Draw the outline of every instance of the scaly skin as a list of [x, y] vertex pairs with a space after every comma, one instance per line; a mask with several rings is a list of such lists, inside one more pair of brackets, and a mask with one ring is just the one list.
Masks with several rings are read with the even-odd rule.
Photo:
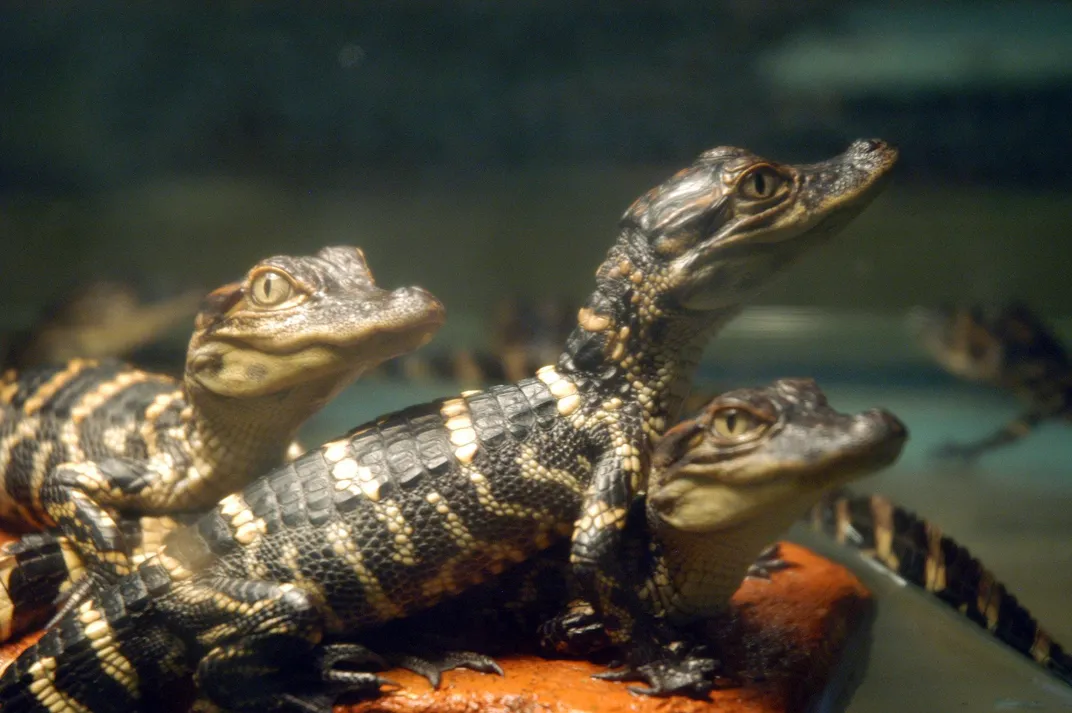
[[[144, 699], [142, 668], [146, 652], [180, 648], [205, 700], [225, 710], [326, 711], [340, 691], [378, 692], [382, 678], [339, 666], [338, 650], [322, 644], [326, 637], [354, 639], [365, 629], [420, 611], [568, 537], [571, 567], [615, 643], [627, 643], [633, 664], [662, 663], [671, 653], [655, 645], [655, 625], [627, 584], [620, 556], [627, 511], [644, 488], [649, 444], [675, 418], [707, 339], [769, 278], [838, 230], [871, 200], [897, 153], [879, 141], [861, 141], [828, 162], [807, 166], [776, 165], [741, 149], [716, 148], [636, 202], [624, 215], [618, 240], [597, 273], [597, 288], [578, 313], [578, 324], [556, 366], [542, 368], [536, 378], [415, 407], [382, 417], [267, 474], [221, 503], [195, 525], [172, 533], [162, 551], [123, 582], [86, 602], [20, 657], [0, 681], [0, 703], [5, 711], [39, 710], [58, 690], [91, 711], [136, 710]], [[143, 608], [113, 626], [103, 598], [125, 597]], [[101, 693], [89, 683], [116, 668], [135, 673]]]
[[[474, 386], [524, 378], [548, 361], [552, 343], [557, 342], [556, 352], [572, 330], [564, 325], [566, 305], [559, 301], [533, 303], [522, 300], [505, 300], [498, 307], [492, 332], [494, 336], [491, 348], [484, 350], [457, 349], [450, 351], [426, 349], [391, 360], [370, 372], [373, 378], [378, 375], [409, 380], [438, 379]], [[49, 611], [61, 592], [83, 576], [84, 568], [76, 550], [63, 536], [55, 532], [42, 532], [7, 547], [7, 568], [0, 571], [0, 582], [7, 582], [8, 599], [15, 604], [13, 618], [26, 621], [12, 626], [12, 632], [25, 631], [34, 621], [26, 616]], [[123, 522], [124, 538], [131, 552], [131, 562], [138, 565], [160, 547], [162, 536], [177, 526], [172, 518], [145, 517]], [[713, 393], [692, 391], [683, 403], [682, 414], [694, 415], [712, 399]]]
[[[783, 379], [763, 388], [733, 390], [711, 400], [696, 418], [684, 421], [670, 429], [655, 447], [644, 512], [629, 521], [630, 561], [638, 563], [634, 585], [648, 612], [672, 624], [675, 635], [705, 645], [702, 623], [724, 612], [744, 577], [760, 575], [755, 558], [827, 493], [892, 463], [899, 456], [908, 435], [902, 423], [886, 411], [874, 410], [850, 416], [833, 410], [813, 380]], [[576, 588], [565, 571], [566, 555], [550, 552], [502, 575], [472, 596], [449, 601], [418, 617], [402, 620], [365, 638], [371, 649], [379, 653], [393, 651], [397, 641], [450, 641], [453, 647], [509, 651], [521, 642], [531, 649], [535, 632], [540, 629], [543, 648], [560, 655], [585, 655], [610, 645], [590, 606], [569, 596]], [[704, 696], [712, 686], [713, 661], [692, 657], [678, 674], [675, 691]], [[606, 678], [648, 677], [645, 671], [625, 668]], [[631, 690], [656, 695], [669, 692], [660, 686]], [[768, 553], [760, 564], [778, 566]], [[557, 616], [568, 606], [572, 611], [564, 617]]]
[[[1066, 682], [1072, 685], [1072, 658], [982, 563], [940, 528], [879, 495], [853, 496], [839, 486], [887, 465], [900, 451], [906, 435], [901, 424], [884, 412], [874, 411], [848, 417], [832, 411], [813, 382], [784, 379], [767, 388], [739, 390], [717, 397], [698, 418], [677, 424], [659, 443], [654, 453], [647, 500], [647, 523], [630, 531], [644, 578], [641, 597], [656, 615], [671, 620], [685, 637], [700, 630], [696, 622], [719, 614], [744, 577], [772, 564], [768, 553], [756, 567], [752, 558], [806, 510], [811, 527], [923, 590]], [[588, 606], [573, 600], [569, 616], [555, 617], [569, 602], [572, 589], [561, 555], [557, 560], [549, 554], [504, 574], [472, 596], [447, 602], [418, 617], [402, 620], [365, 639], [377, 653], [391, 652], [396, 641], [449, 642], [452, 646], [501, 653], [536, 647], [533, 635], [542, 624], [543, 647], [558, 654], [585, 655], [610, 644]], [[696, 666], [696, 693], [703, 693], [712, 667]], [[742, 404], [748, 408], [745, 422], [740, 419]]]
[[[205, 298], [189, 348], [183, 383], [118, 363], [76, 359], [60, 366], [4, 374], [0, 386], [0, 515], [28, 527], [52, 528], [67, 540], [55, 544], [72, 556], [65, 560], [75, 576], [88, 567], [97, 578], [115, 578], [129, 573], [129, 548], [123, 537], [124, 519], [154, 514], [202, 511], [261, 472], [283, 463], [300, 424], [368, 368], [427, 342], [444, 320], [441, 304], [420, 288], [404, 288], [390, 292], [376, 286], [362, 254], [357, 248], [333, 247], [308, 257], [279, 256], [259, 262], [242, 281], [221, 287]], [[9, 586], [25, 578], [18, 572], [19, 554], [40, 545], [40, 539], [7, 547], [0, 582], [0, 641], [40, 620], [49, 608], [57, 586], [41, 589]]]
[[[490, 348], [485, 350], [423, 350], [388, 361], [366, 373], [365, 378], [380, 376], [410, 380], [439, 379], [469, 386], [523, 379], [557, 356], [575, 321], [574, 310], [562, 301], [533, 302], [519, 299], [503, 300], [497, 307], [491, 331], [493, 336]], [[76, 549], [59, 533], [52, 531], [32, 534], [5, 548], [5, 568], [0, 571], [0, 582], [5, 583], [10, 604], [0, 615], [15, 620], [10, 624], [0, 623], [0, 631], [10, 630], [13, 635], [32, 628], [52, 607], [59, 597], [84, 575], [84, 567]], [[101, 328], [115, 309], [125, 316], [137, 309], [134, 295], [125, 286], [94, 282], [90, 289], [77, 293], [73, 303], [58, 312], [64, 319], [49, 320], [36, 332], [45, 332], [53, 322], [87, 324]], [[177, 526], [171, 518], [144, 517], [137, 520], [127, 519], [121, 523], [133, 565], [142, 562], [159, 548], [162, 536]], [[687, 414], [695, 411], [710, 399], [694, 393], [689, 396], [684, 409]]]
[[1021, 654], [1033, 660], [1068, 684], [1072, 686], [1072, 656], [1049, 635], [998, 579], [963, 546], [942, 532], [940, 528], [879, 495], [854, 496], [849, 493], [825, 498], [813, 508], [810, 519], [812, 528], [833, 537], [839, 542], [859, 550], [862, 555], [905, 580], [933, 594], [937, 599], [966, 617]]
[[912, 324], [922, 345], [949, 372], [964, 379], [988, 384], [1013, 392], [1027, 407], [1020, 416], [989, 435], [969, 443], [949, 443], [937, 450], [937, 456], [972, 460], [995, 449], [1015, 443], [1030, 433], [1041, 421], [1055, 419], [1072, 420], [1072, 361], [1059, 341], [1042, 321], [1022, 304], [1011, 303], [1000, 308], [986, 307], [980, 305], [912, 310]]

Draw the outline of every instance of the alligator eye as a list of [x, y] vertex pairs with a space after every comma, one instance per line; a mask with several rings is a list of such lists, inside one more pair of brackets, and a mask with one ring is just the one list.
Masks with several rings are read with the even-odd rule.
[[717, 437], [724, 440], [738, 442], [755, 438], [762, 434], [770, 424], [758, 418], [751, 412], [741, 408], [729, 407], [720, 410], [713, 416], [712, 429]]
[[291, 299], [297, 291], [289, 277], [283, 272], [269, 269], [261, 272], [252, 279], [249, 292], [250, 298], [255, 305], [262, 307], [276, 307]]
[[753, 200], [760, 200], [769, 198], [773, 196], [784, 180], [780, 175], [768, 167], [760, 166], [751, 170], [738, 181], [738, 190], [745, 198]]

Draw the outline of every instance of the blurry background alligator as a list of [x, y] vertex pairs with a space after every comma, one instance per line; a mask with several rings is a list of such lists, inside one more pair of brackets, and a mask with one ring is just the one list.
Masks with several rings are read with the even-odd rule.
[[965, 380], [983, 383], [1014, 393], [1026, 408], [1020, 416], [984, 438], [965, 444], [949, 443], [936, 450], [938, 455], [971, 460], [991, 450], [1011, 444], [1026, 436], [1041, 422], [1047, 420], [1072, 420], [1072, 363], [1064, 347], [1048, 326], [1022, 303], [1014, 302], [1002, 306], [982, 305], [915, 309], [909, 316], [922, 345], [950, 373]]
[[143, 368], [179, 376], [182, 369], [182, 352], [176, 349], [161, 349], [161, 339], [172, 330], [183, 332], [193, 317], [204, 294], [201, 290], [191, 289], [178, 295], [153, 301], [145, 300], [133, 284], [120, 280], [99, 279], [76, 286], [60, 294], [35, 317], [28, 327], [0, 336], [1, 368], [24, 369], [35, 366], [63, 363], [75, 358], [93, 359], [119, 357]]

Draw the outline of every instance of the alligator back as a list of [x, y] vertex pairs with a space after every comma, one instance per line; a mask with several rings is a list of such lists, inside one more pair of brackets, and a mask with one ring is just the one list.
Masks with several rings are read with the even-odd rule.
[[[592, 467], [596, 443], [561, 414], [550, 388], [537, 378], [410, 408], [361, 427], [260, 478], [242, 492], [228, 497], [194, 526], [171, 535], [166, 550], [201, 582], [221, 577], [302, 583], [318, 592], [343, 630], [351, 631], [378, 624], [430, 606], [520, 562], [572, 532]], [[182, 625], [199, 628], [200, 622], [185, 619]], [[184, 607], [176, 607], [175, 616], [184, 619]]]

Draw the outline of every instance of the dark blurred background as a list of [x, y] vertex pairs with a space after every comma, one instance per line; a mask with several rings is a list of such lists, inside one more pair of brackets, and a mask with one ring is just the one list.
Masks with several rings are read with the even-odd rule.
[[1016, 294], [1049, 313], [1067, 313], [1071, 174], [1072, 4], [1064, 2], [884, 2], [724, 0], [720, 2], [375, 2], [357, 3], [211, 2], [153, 3], [5, 3], [1, 11], [0, 232], [4, 253], [0, 294], [9, 320], [22, 320], [50, 288], [96, 270], [151, 276], [162, 284], [198, 282], [208, 287], [232, 277], [269, 252], [310, 249], [330, 241], [363, 244], [383, 280], [425, 283], [458, 311], [481, 311], [506, 290], [537, 296], [553, 288], [579, 298], [614, 233], [614, 221], [635, 196], [705, 148], [729, 142], [784, 160], [823, 159], [856, 137], [879, 135], [904, 149], [895, 185], [848, 239], [777, 284], [760, 302], [885, 310], [967, 294], [994, 299]]
[[[382, 285], [421, 284], [445, 300], [451, 317], [436, 344], [476, 344], [487, 337], [486, 322], [503, 296], [581, 298], [615, 234], [617, 219], [634, 198], [709, 147], [734, 143], [783, 161], [824, 159], [858, 137], [880, 137], [899, 145], [903, 155], [890, 189], [838, 239], [782, 277], [718, 339], [703, 373], [717, 384], [738, 385], [780, 375], [818, 375], [836, 405], [847, 410], [885, 404], [908, 422], [913, 440], [899, 465], [867, 484], [926, 514], [973, 548], [1058, 637], [1072, 642], [1068, 604], [1072, 583], [1072, 443], [1067, 426], [1056, 424], [966, 470], [938, 462], [928, 455], [938, 442], [982, 436], [1017, 413], [1009, 395], [955, 383], [924, 356], [902, 325], [909, 306], [952, 300], [1023, 300], [1072, 339], [1072, 200], [1072, 2], [771, 0], [617, 2], [368, 0], [347, 2], [6, 2], [0, 9], [0, 329], [24, 326], [66, 286], [105, 275], [135, 281], [148, 293], [169, 294], [194, 285], [206, 290], [237, 277], [270, 253], [310, 253], [326, 244], [361, 244]], [[984, 638], [957, 639], [949, 619], [928, 622], [895, 599], [882, 601], [868, 673], [851, 710], [932, 710], [1046, 708], [1054, 691], [1001, 657]], [[365, 382], [310, 423], [307, 443], [318, 442], [390, 407], [453, 391], [454, 385], [384, 387]], [[190, 335], [186, 326], [173, 337], [176, 355]]]

